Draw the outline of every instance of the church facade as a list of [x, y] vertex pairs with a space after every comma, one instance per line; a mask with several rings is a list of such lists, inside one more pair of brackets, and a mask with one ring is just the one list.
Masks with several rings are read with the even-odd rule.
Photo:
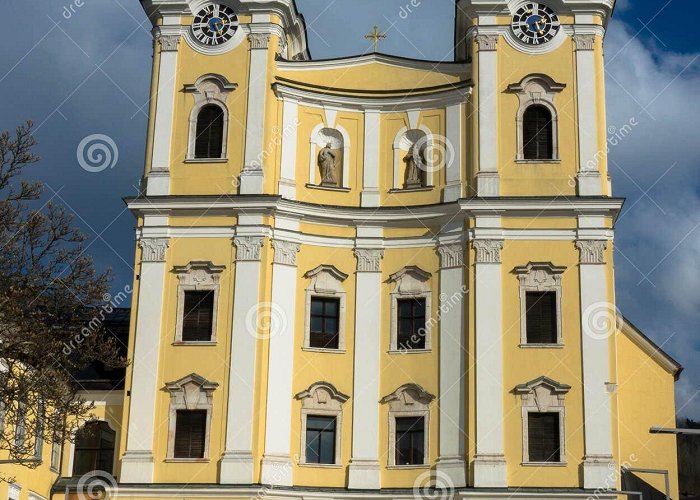
[[[625, 474], [634, 474], [656, 491], [666, 493], [665, 475], [642, 470], [667, 471], [670, 496], [678, 498], [675, 437], [651, 434], [650, 427], [675, 425], [674, 382], [682, 368], [622, 316], [615, 306], [614, 233], [623, 200], [613, 196], [608, 170], [603, 41], [615, 0], [458, 0], [455, 21], [455, 62], [422, 61], [374, 53], [333, 60], [312, 60], [307, 46], [306, 25], [292, 0], [143, 0], [155, 37], [146, 163], [141, 195], [125, 200], [137, 219], [133, 308], [125, 389], [99, 405], [100, 417], [114, 433], [112, 479], [93, 477], [109, 484], [114, 497], [142, 500], [161, 498], [513, 498], [624, 498]], [[64, 448], [59, 474], [67, 479], [53, 497], [78, 495], [87, 483], [72, 473], [74, 446]]]

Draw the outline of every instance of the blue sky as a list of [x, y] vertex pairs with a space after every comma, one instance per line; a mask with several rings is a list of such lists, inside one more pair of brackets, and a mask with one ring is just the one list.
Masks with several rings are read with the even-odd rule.
[[[687, 0], [619, 0], [606, 42], [608, 125], [617, 129], [632, 121], [636, 123], [631, 134], [610, 150], [611, 170], [615, 194], [628, 198], [617, 227], [616, 270], [618, 304], [625, 315], [687, 367], [676, 389], [679, 413], [700, 419], [700, 331], [700, 169], [699, 132], [700, 118], [700, 50]], [[31, 176], [46, 182], [46, 195], [70, 207], [90, 239], [90, 249], [99, 267], [113, 267], [115, 290], [131, 283], [134, 250], [133, 235], [134, 222], [120, 198], [135, 193], [143, 166], [152, 45], [150, 27], [137, 0], [79, 0], [75, 1], [5, 0], [0, 41], [0, 130], [8, 129], [29, 118], [34, 119], [42, 162], [32, 168]], [[389, 33], [380, 50], [390, 54], [435, 60], [452, 60], [454, 4], [452, 0], [297, 0], [308, 24], [311, 50], [316, 59], [367, 52], [371, 45], [363, 37], [375, 24]], [[108, 134], [119, 148], [115, 167], [95, 174], [81, 169], [75, 155], [80, 140], [91, 134]]]

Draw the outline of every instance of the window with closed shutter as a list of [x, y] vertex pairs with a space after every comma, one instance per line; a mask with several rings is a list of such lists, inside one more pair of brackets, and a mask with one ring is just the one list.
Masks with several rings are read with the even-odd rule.
[[556, 344], [558, 341], [557, 327], [556, 292], [526, 292], [526, 330], [528, 344]]
[[211, 341], [214, 309], [214, 291], [186, 291], [184, 295], [184, 302], [182, 338], [183, 342], [202, 342]]
[[561, 462], [560, 439], [560, 417], [559, 413], [540, 413], [530, 412], [528, 415], [528, 449], [530, 462]]
[[548, 160], [553, 158], [553, 128], [551, 112], [545, 107], [540, 105], [534, 105], [527, 108], [523, 117], [523, 157], [527, 160]]
[[174, 458], [205, 458], [206, 423], [207, 415], [207, 410], [177, 410], [176, 415], [176, 427], [174, 449]]
[[223, 146], [224, 112], [219, 106], [213, 104], [202, 107], [197, 116], [195, 147], [195, 158], [200, 159], [212, 159], [221, 158]]

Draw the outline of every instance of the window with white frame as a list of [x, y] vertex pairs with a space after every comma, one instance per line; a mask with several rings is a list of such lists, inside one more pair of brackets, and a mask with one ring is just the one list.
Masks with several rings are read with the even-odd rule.
[[571, 388], [569, 385], [561, 384], [544, 376], [527, 383], [516, 386], [514, 393], [521, 396], [522, 412], [523, 464], [548, 465], [565, 464], [565, 396]]
[[187, 265], [175, 267], [172, 271], [177, 274], [179, 282], [178, 287], [176, 333], [175, 343], [209, 343], [216, 342], [217, 312], [220, 276], [225, 267], [214, 265], [210, 262], [192, 262]]
[[416, 384], [405, 384], [381, 400], [381, 404], [388, 404], [389, 408], [388, 417], [389, 433], [388, 467], [400, 467], [423, 466], [429, 463], [429, 419], [430, 415], [429, 406], [435, 397]]
[[521, 347], [558, 346], [563, 345], [562, 322], [562, 276], [566, 268], [547, 263], [531, 263], [527, 265], [516, 267], [513, 272], [518, 277], [520, 286], [521, 332]]
[[557, 83], [547, 75], [533, 74], [526, 77], [518, 83], [509, 85], [508, 90], [519, 98], [519, 106], [516, 117], [517, 141], [516, 161], [527, 162], [559, 161], [558, 130], [558, 116], [554, 102], [555, 96], [565, 88], [564, 84]]
[[343, 284], [348, 275], [329, 265], [321, 265], [305, 274], [305, 278], [312, 280], [306, 290], [306, 309], [305, 320], [304, 349], [336, 351], [341, 352], [345, 351], [345, 332], [346, 294]]
[[297, 394], [295, 398], [301, 401], [301, 428], [300, 463], [308, 465], [341, 465], [341, 457], [342, 406], [348, 400], [348, 396], [340, 392], [331, 384], [327, 382], [319, 382], [311, 385], [308, 389]]
[[216, 382], [211, 382], [196, 374], [191, 374], [179, 380], [166, 384], [166, 389], [170, 394], [169, 425], [167, 453], [167, 458], [172, 460], [193, 461], [208, 460], [213, 404], [213, 392], [218, 386]]
[[21, 486], [15, 483], [12, 483], [8, 485], [8, 499], [11, 500], [19, 500], [21, 492]]
[[187, 159], [203, 161], [216, 160], [223, 160], [227, 158], [227, 143], [229, 116], [226, 102], [228, 95], [236, 89], [237, 85], [231, 83], [221, 75], [208, 74], [201, 77], [193, 84], [185, 86], [185, 92], [193, 94], [194, 104], [190, 117]]
[[60, 464], [62, 448], [62, 443], [59, 438], [55, 438], [53, 442], [52, 441], [50, 468], [56, 472], [60, 472]]
[[426, 272], [415, 266], [409, 266], [390, 276], [390, 281], [396, 284], [391, 294], [390, 352], [418, 352], [431, 350], [431, 332], [433, 324], [431, 313], [432, 309], [430, 282], [431, 274]]

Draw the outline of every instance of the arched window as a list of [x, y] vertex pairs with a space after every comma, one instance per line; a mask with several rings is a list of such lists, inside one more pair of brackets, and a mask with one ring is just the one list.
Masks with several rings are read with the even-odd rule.
[[546, 160], [553, 159], [553, 133], [552, 114], [545, 106], [539, 105], [532, 105], [526, 109], [523, 118], [523, 155], [525, 160]]
[[86, 424], [83, 428], [78, 431], [75, 443], [75, 450], [73, 468], [73, 476], [79, 476], [95, 470], [113, 473], [113, 465], [115, 446], [115, 433], [106, 422], [99, 421]]
[[209, 104], [202, 107], [197, 116], [195, 147], [195, 158], [200, 159], [222, 158], [224, 122], [224, 113], [221, 107], [213, 104]]

